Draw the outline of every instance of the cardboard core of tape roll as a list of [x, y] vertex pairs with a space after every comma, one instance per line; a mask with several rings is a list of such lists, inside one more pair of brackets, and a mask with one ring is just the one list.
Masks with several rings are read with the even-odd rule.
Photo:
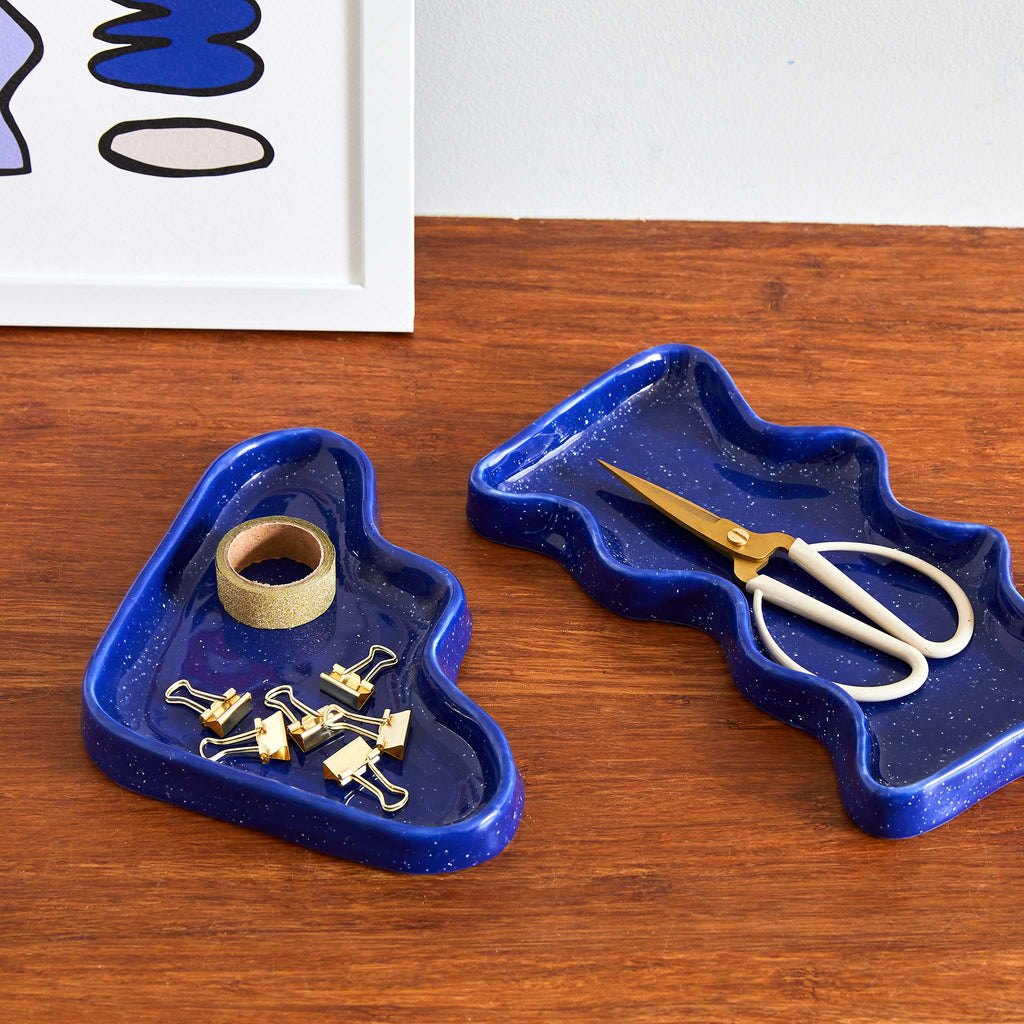
[[[311, 523], [291, 517], [270, 516], [244, 522], [227, 533], [218, 544], [215, 561], [218, 596], [226, 612], [242, 624], [264, 629], [286, 629], [307, 623], [323, 614], [334, 600], [336, 588], [336, 553], [333, 545], [325, 533]], [[247, 579], [241, 573], [251, 565], [275, 558], [285, 558], [308, 566], [311, 571], [301, 579], [285, 584], [264, 584]]]

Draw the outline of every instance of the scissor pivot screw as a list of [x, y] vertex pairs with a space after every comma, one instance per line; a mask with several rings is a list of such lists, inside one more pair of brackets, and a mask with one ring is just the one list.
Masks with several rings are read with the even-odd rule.
[[730, 542], [738, 547], [744, 546], [750, 538], [749, 532], [741, 527], [737, 527], [730, 530], [727, 535], [727, 538]]

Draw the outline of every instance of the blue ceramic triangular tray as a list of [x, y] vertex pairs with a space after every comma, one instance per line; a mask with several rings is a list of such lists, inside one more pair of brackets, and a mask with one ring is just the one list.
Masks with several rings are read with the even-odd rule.
[[[349, 440], [327, 431], [298, 428], [259, 436], [226, 451], [207, 471], [127, 595], [89, 662], [84, 681], [82, 729], [88, 753], [105, 774], [128, 788], [226, 820], [241, 823], [338, 856], [395, 871], [433, 873], [469, 867], [498, 854], [511, 840], [522, 814], [523, 786], [504, 735], [489, 717], [456, 688], [455, 679], [469, 641], [470, 617], [461, 585], [447, 569], [384, 541], [379, 533], [373, 468], [364, 453]], [[214, 764], [196, 753], [202, 732], [196, 714], [162, 699], [167, 685], [184, 676], [202, 689], [252, 691], [256, 716], [263, 708], [263, 694], [274, 685], [291, 683], [298, 697], [317, 707], [330, 702], [319, 690], [318, 674], [337, 660], [349, 665], [363, 656], [371, 643], [382, 643], [399, 653], [399, 666], [378, 676], [364, 715], [412, 708], [412, 722], [404, 760], [383, 759], [383, 773], [412, 793], [404, 809], [388, 815], [358, 786], [341, 787], [323, 778], [322, 761], [339, 747], [334, 743], [303, 755], [293, 748], [290, 764], [239, 758]], [[217, 597], [213, 563], [218, 539], [239, 522], [266, 515], [292, 515], [324, 528], [338, 551], [338, 597], [326, 613], [306, 625], [286, 630], [259, 630], [242, 625], [224, 614]]]
[[[856, 824], [879, 837], [906, 837], [933, 829], [1024, 772], [1024, 603], [1011, 582], [1009, 545], [994, 528], [929, 519], [898, 504], [889, 489], [885, 453], [875, 440], [855, 430], [833, 427], [781, 427], [757, 418], [717, 360], [699, 349], [666, 345], [641, 353], [591, 383], [483, 459], [470, 476], [468, 516], [475, 529], [490, 539], [543, 552], [563, 564], [595, 600], [624, 615], [694, 626], [719, 638], [737, 687], [754, 705], [818, 738], [832, 755], [844, 805]], [[939, 566], [959, 582], [974, 603], [977, 630], [967, 649], [951, 659], [929, 662], [929, 677], [919, 691], [899, 701], [860, 705], [828, 680], [850, 683], [890, 682], [906, 674], [906, 666], [801, 619], [769, 608], [769, 626], [784, 649], [817, 676], [802, 675], [767, 658], [752, 630], [747, 596], [732, 579], [730, 563], [639, 499], [597, 464], [598, 457], [645, 477], [758, 531], [779, 530], [810, 542], [852, 540], [903, 548]], [[925, 636], [945, 640], [956, 625], [951, 602], [924, 578], [892, 562], [851, 554], [828, 556]], [[842, 604], [782, 558], [776, 558], [770, 573], [834, 604]]]

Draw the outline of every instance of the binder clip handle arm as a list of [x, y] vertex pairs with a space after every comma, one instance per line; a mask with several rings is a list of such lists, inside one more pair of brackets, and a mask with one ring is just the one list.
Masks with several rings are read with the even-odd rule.
[[302, 702], [295, 696], [292, 686], [285, 684], [273, 688], [267, 692], [264, 698], [265, 705], [281, 711], [291, 724], [300, 725], [300, 720], [286, 703], [278, 697], [279, 693], [286, 695], [292, 706], [299, 709], [305, 715], [316, 715], [316, 711]]
[[[201, 714], [208, 712], [213, 703], [221, 699], [223, 695], [211, 694], [194, 688], [187, 679], [182, 678], [171, 684], [165, 692], [164, 698], [167, 703], [181, 704]], [[203, 697], [209, 700], [211, 704], [205, 705], [201, 704], [192, 697]], [[182, 694], [178, 692], [182, 688], [186, 689], [191, 697]]]
[[[250, 733], [239, 737], [220, 739], [209, 737], [204, 738], [200, 743], [199, 752], [202, 757], [211, 761], [218, 761], [227, 756], [233, 756], [237, 754], [260, 754], [260, 749], [258, 745], [241, 747], [236, 746], [232, 747], [227, 744], [237, 743], [238, 740], [254, 734]], [[212, 755], [207, 755], [204, 750], [208, 744], [213, 745], [223, 746], [226, 748]]]
[[344, 668], [336, 665], [334, 669], [339, 670], [344, 674], [353, 673], [359, 673], [374, 661], [375, 656], [380, 653], [386, 656], [379, 661], [367, 672], [362, 676], [363, 682], [368, 683], [385, 668], [398, 664], [398, 656], [394, 651], [380, 644], [373, 644], [365, 658], [349, 668]]
[[399, 800], [389, 804], [383, 792], [378, 787], [363, 776], [354, 776], [353, 780], [374, 794], [377, 798], [382, 809], [387, 812], [394, 812], [404, 807], [408, 801], [410, 794], [408, 790], [392, 783], [379, 771], [374, 763], [370, 762], [366, 765], [379, 782], [390, 792], [400, 796]]

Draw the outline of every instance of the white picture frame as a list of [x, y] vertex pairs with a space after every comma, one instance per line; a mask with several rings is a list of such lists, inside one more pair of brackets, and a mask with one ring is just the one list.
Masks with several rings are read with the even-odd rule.
[[[262, 20], [246, 43], [273, 52], [262, 82], [233, 96], [171, 96], [105, 85], [83, 69], [89, 55], [105, 50], [92, 31], [132, 8], [119, 0], [7, 0], [38, 27], [45, 51], [11, 96], [8, 108], [32, 152], [31, 171], [0, 178], [0, 216], [5, 224], [6, 256], [0, 254], [0, 323], [5, 325], [327, 331], [412, 331], [414, 314], [413, 169], [413, 0], [305, 0], [304, 16], [345, 22], [336, 42], [311, 35], [308, 62], [294, 40], [270, 35], [296, 7], [283, 0], [252, 0]], [[96, 152], [101, 127], [130, 118], [198, 114], [263, 131], [265, 120], [289, 143], [293, 121], [308, 117], [302, 158], [291, 159], [270, 130], [274, 162], [251, 173], [176, 180], [118, 169]], [[235, 210], [223, 220], [249, 235], [230, 244], [212, 232], [213, 245], [193, 244], [214, 215], [238, 199], [241, 192], [258, 207], [251, 219]], [[211, 203], [210, 210], [192, 214], [190, 195]], [[334, 168], [323, 154], [332, 148], [344, 156]], [[320, 67], [328, 83], [321, 91], [312, 77]], [[66, 110], [54, 101], [55, 89], [69, 96]], [[305, 92], [297, 96], [295, 81], [305, 75]], [[298, 64], [290, 74], [281, 66], [290, 58]], [[121, 196], [131, 211], [119, 219]], [[335, 57], [345, 63], [341, 75], [331, 62]], [[344, 96], [330, 93], [340, 83]]]

